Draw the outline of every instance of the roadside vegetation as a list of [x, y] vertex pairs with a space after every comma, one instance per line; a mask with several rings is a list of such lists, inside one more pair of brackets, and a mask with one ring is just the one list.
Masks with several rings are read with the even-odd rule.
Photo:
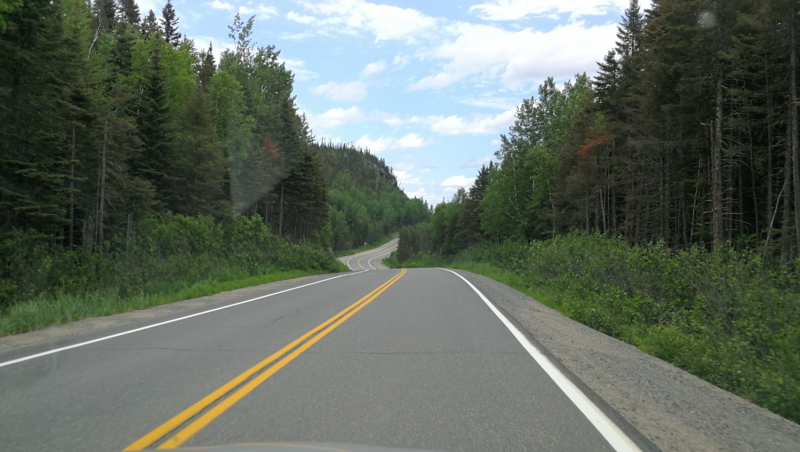
[[796, 422], [800, 421], [800, 282], [795, 272], [756, 253], [726, 249], [711, 253], [701, 249], [672, 252], [661, 243], [644, 246], [633, 246], [620, 239], [573, 234], [546, 241], [523, 242], [507, 241], [500, 246], [486, 242], [448, 257], [422, 252], [402, 264], [389, 260], [383, 262], [391, 266], [414, 267], [446, 266], [481, 274], [513, 287], [570, 317], [599, 331], [632, 344], [710, 382]]
[[594, 79], [581, 74], [560, 86], [552, 77], [540, 85], [537, 96], [523, 100], [493, 162], [479, 170], [469, 190], [459, 189], [450, 201], [436, 205], [430, 221], [400, 229], [398, 251], [384, 263], [404, 267], [450, 266], [484, 274], [517, 288], [592, 328], [623, 340], [796, 422], [800, 422], [800, 154], [797, 90], [798, 19], [792, 2], [739, 0], [724, 5], [703, 1], [661, 0], [642, 13], [637, 0], [632, 0], [618, 27], [616, 46], [600, 61]]
[[210, 217], [188, 217], [167, 214], [139, 223], [136, 235], [129, 240], [111, 244], [113, 252], [101, 254], [78, 249], [66, 251], [59, 245], [43, 240], [39, 236], [18, 232], [11, 238], [0, 243], [0, 250], [6, 265], [0, 281], [0, 335], [14, 334], [93, 316], [108, 315], [259, 284], [307, 275], [346, 270], [331, 255], [316, 244], [306, 242], [292, 243], [275, 236], [257, 215], [251, 218], [241, 217], [228, 224], [217, 223]]
[[216, 55], [212, 48], [203, 49], [182, 32], [174, 5], [168, 1], [161, 12], [141, 12], [135, 1], [27, 0], [0, 7], [0, 247], [0, 336], [98, 315], [105, 315], [265, 282], [311, 274], [345, 270], [332, 252], [375, 242], [405, 226], [429, 219], [428, 205], [399, 191], [391, 168], [365, 149], [317, 142], [304, 115], [298, 112], [293, 91], [294, 74], [281, 63], [279, 49], [254, 42], [255, 17], [236, 17], [227, 29], [235, 46]]

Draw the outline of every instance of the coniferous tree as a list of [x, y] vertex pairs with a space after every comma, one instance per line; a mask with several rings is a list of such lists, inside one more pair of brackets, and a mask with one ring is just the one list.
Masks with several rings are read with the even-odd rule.
[[174, 184], [175, 178], [170, 173], [172, 153], [173, 135], [170, 125], [170, 119], [164, 73], [161, 62], [159, 38], [151, 38], [151, 63], [141, 99], [139, 112], [137, 116], [137, 124], [142, 144], [142, 153], [131, 162], [131, 168], [134, 174], [150, 182], [156, 191], [158, 200], [165, 206], [174, 204], [175, 188]]
[[172, 5], [170, 0], [168, 0], [167, 3], [162, 10], [162, 16], [161, 23], [165, 41], [174, 47], [178, 47], [181, 41], [182, 35], [178, 30], [179, 19], [177, 18], [175, 10]]
[[616, 52], [623, 60], [631, 57], [639, 51], [641, 47], [641, 41], [644, 25], [642, 16], [638, 0], [630, 0], [629, 6], [625, 11], [620, 24], [619, 24], [617, 33]]
[[66, 213], [70, 203], [71, 149], [65, 137], [71, 136], [74, 124], [73, 119], [82, 113], [75, 90], [84, 68], [86, 57], [77, 53], [78, 48], [64, 32], [62, 15], [58, 3], [43, 0], [30, 0], [6, 15], [5, 20], [14, 25], [0, 35], [0, 146], [0, 209], [3, 213], [0, 223], [0, 233], [8, 233], [13, 228], [30, 229], [56, 237], [60, 236], [68, 222]]
[[141, 21], [139, 8], [135, 0], [120, 0], [121, 8], [120, 12], [122, 16], [123, 20], [129, 24], [133, 30], [138, 30]]
[[160, 34], [162, 31], [155, 14], [151, 9], [147, 16], [144, 20], [142, 26], [142, 32], [145, 36], [147, 38], [153, 35]]
[[199, 56], [200, 58], [200, 64], [197, 76], [199, 86], [206, 92], [208, 92], [208, 85], [212, 77], [216, 72], [216, 65], [213, 53], [213, 47], [210, 43], [207, 51], [201, 51]]
[[105, 31], [111, 31], [115, 28], [117, 21], [117, 5], [115, 0], [97, 0], [94, 5], [97, 22], [99, 28]]

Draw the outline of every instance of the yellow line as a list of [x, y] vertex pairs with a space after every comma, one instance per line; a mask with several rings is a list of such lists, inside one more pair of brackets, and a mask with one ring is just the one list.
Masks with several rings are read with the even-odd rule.
[[360, 263], [363, 258], [364, 257], [360, 258], [357, 262], [357, 264], [363, 271], [364, 269], [364, 267], [360, 264], [362, 263]]
[[322, 338], [375, 299], [407, 272], [404, 268], [400, 273], [385, 284], [377, 292], [371, 295], [362, 303], [320, 333], [309, 340], [237, 391], [222, 401], [189, 425], [161, 445], [157, 449], [171, 449], [179, 446], [250, 392]]
[[377, 288], [361, 299], [310, 331], [289, 344], [288, 345], [235, 378], [154, 430], [127, 447], [123, 451], [137, 451], [142, 450], [158, 440], [210, 405], [253, 375], [282, 356], [290, 350], [350, 311], [380, 290], [386, 288], [399, 278], [405, 272], [402, 272]]

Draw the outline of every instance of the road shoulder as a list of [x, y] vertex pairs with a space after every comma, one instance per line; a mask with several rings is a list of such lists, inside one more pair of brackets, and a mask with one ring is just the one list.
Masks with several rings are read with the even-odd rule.
[[0, 354], [16, 353], [24, 349], [35, 347], [47, 347], [54, 348], [66, 341], [82, 339], [104, 333], [109, 334], [138, 327], [146, 324], [186, 315], [238, 301], [336, 276], [335, 274], [321, 274], [273, 282], [170, 303], [113, 315], [87, 318], [65, 324], [45, 328], [24, 333], [0, 337]]
[[566, 317], [516, 290], [484, 276], [461, 270], [457, 270], [499, 307], [507, 313], [556, 359], [662, 451], [800, 451], [800, 426], [625, 343], [617, 340]]

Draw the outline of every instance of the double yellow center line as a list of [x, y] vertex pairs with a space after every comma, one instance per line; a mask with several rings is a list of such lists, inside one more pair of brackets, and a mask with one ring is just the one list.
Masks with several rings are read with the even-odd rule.
[[[176, 430], [175, 434], [161, 444], [157, 449], [166, 449], [175, 448], [179, 446], [267, 379], [357, 312], [376, 298], [407, 272], [404, 268], [401, 272], [350, 306], [235, 378], [176, 416], [127, 447], [124, 451], [137, 451], [145, 449]], [[187, 422], [199, 414], [190, 424], [184, 426]], [[274, 361], [279, 361], [271, 366]]]

